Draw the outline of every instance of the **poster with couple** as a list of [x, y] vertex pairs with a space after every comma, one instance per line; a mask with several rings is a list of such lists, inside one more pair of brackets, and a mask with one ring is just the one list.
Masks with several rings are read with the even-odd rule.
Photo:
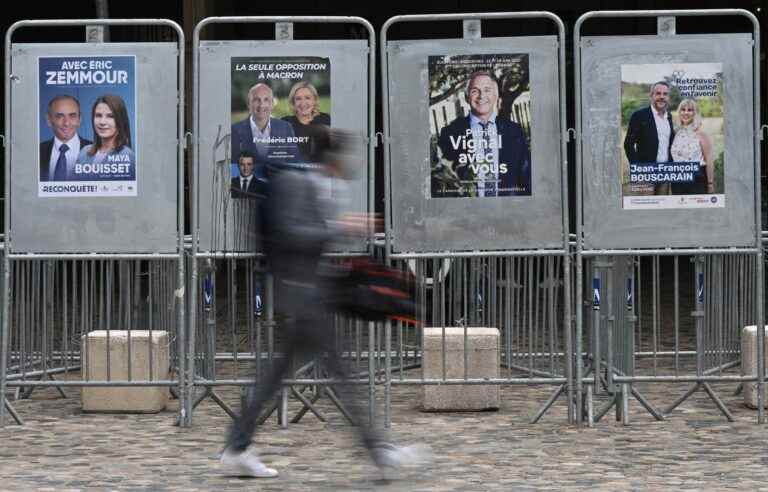
[[531, 131], [531, 100], [529, 54], [476, 54], [472, 55], [444, 55], [428, 57], [428, 86], [430, 138], [430, 157], [429, 198], [488, 198], [532, 195], [531, 177], [532, 169], [530, 149]]
[[54, 197], [137, 196], [136, 119], [136, 62], [134, 56], [71, 56], [67, 57], [38, 57], [38, 106], [39, 150], [38, 197]]
[[620, 165], [622, 209], [661, 209], [725, 207], [724, 113], [723, 71], [721, 63], [669, 63], [665, 64], [621, 64], [621, 85], [620, 130], [621, 134]]

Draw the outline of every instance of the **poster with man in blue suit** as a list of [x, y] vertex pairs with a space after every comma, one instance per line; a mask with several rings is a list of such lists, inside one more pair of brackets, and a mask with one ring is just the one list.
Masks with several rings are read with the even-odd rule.
[[430, 198], [460, 197], [478, 198], [532, 196], [532, 168], [530, 148], [531, 124], [529, 70], [529, 58], [527, 54], [484, 54], [480, 55], [445, 55], [428, 57], [429, 91], [429, 110], [431, 137]]
[[39, 77], [38, 94], [39, 162], [38, 197], [137, 196], [136, 117], [135, 56], [70, 56], [65, 57], [39, 57], [38, 62]]

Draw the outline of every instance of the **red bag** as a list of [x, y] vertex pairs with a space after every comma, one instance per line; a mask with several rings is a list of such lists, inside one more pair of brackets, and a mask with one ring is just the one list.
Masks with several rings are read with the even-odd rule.
[[414, 276], [410, 273], [389, 267], [377, 260], [367, 257], [349, 259], [341, 264], [342, 269], [347, 272], [336, 279], [333, 295], [333, 304], [336, 309], [372, 321], [378, 321], [386, 319], [398, 319], [411, 323], [417, 323], [417, 306], [414, 298], [417, 284]]

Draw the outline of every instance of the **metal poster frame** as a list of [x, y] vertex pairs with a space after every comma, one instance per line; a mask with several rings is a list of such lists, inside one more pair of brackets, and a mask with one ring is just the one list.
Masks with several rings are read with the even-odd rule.
[[[7, 31], [5, 37], [5, 110], [4, 114], [5, 134], [4, 156], [6, 177], [10, 176], [13, 129], [11, 125], [11, 114], [14, 78], [12, 73], [13, 37], [17, 30], [24, 28], [36, 28], [132, 26], [165, 26], [176, 32], [177, 56], [177, 216], [177, 244], [175, 253], [115, 253], [93, 252], [85, 254], [60, 254], [10, 253], [8, 246], [11, 242], [10, 205], [5, 207], [2, 301], [2, 324], [0, 328], [0, 395], [4, 396], [6, 387], [69, 386], [79, 387], [92, 386], [160, 386], [177, 387], [183, 413], [185, 394], [184, 373], [185, 320], [184, 291], [185, 274], [184, 261], [184, 181], [185, 177], [184, 156], [184, 53], [185, 43], [183, 29], [175, 22], [165, 19], [69, 19], [65, 20], [24, 20], [14, 23]], [[177, 325], [179, 356], [179, 372], [176, 380], [122, 381], [7, 381], [6, 377], [10, 323], [9, 317], [10, 266], [13, 260], [130, 260], [176, 260], [175, 318]], [[6, 179], [4, 192], [6, 197], [10, 197], [13, 187], [10, 179]], [[3, 424], [6, 405], [0, 404], [0, 428]], [[9, 409], [13, 415], [13, 409], [8, 405]]]
[[[458, 14], [412, 15], [395, 16], [386, 21], [380, 33], [380, 55], [382, 67], [381, 83], [383, 111], [385, 214], [385, 253], [387, 261], [400, 260], [441, 259], [440, 261], [502, 257], [518, 258], [531, 257], [563, 257], [564, 313], [562, 323], [566, 341], [565, 353], [571, 354], [573, 346], [571, 322], [570, 265], [568, 194], [568, 181], [567, 144], [569, 137], [566, 120], [566, 97], [565, 26], [560, 18], [553, 13], [542, 11], [526, 12], [505, 12]], [[391, 137], [388, 43], [388, 32], [393, 25], [401, 23], [432, 22], [463, 22], [463, 39], [469, 44], [473, 40], [482, 38], [481, 20], [520, 20], [524, 19], [541, 19], [551, 21], [557, 29], [558, 53], [559, 138], [561, 161], [561, 205], [563, 237], [561, 247], [550, 249], [530, 249], [518, 250], [501, 247], [497, 250], [471, 251], [394, 252], [392, 241], [392, 202], [391, 171], [392, 167], [390, 147], [393, 143]], [[391, 388], [393, 384], [522, 384], [555, 384], [557, 388], [534, 418], [537, 422], [563, 393], [568, 397], [568, 422], [573, 422], [575, 415], [573, 366], [570, 356], [566, 355], [565, 378], [530, 377], [526, 378], [500, 378], [496, 380], [448, 379], [405, 379], [393, 380], [391, 354], [391, 326], [387, 322], [385, 335], [386, 371], [385, 391], [386, 399], [386, 423], [390, 423]]]
[[[200, 56], [202, 31], [209, 26], [219, 24], [275, 24], [275, 39], [290, 42], [293, 38], [293, 24], [355, 24], [363, 27], [368, 34], [368, 73], [367, 90], [368, 98], [367, 122], [368, 128], [366, 136], [368, 163], [367, 197], [366, 204], [369, 211], [374, 211], [375, 147], [376, 143], [375, 124], [375, 44], [376, 40], [374, 28], [365, 18], [348, 16], [228, 16], [224, 17], [210, 17], [202, 20], [195, 26], [192, 43], [193, 111], [193, 127], [194, 143], [190, 189], [192, 241], [190, 257], [191, 262], [189, 284], [190, 293], [187, 350], [188, 359], [186, 381], [188, 392], [192, 393], [194, 386], [204, 387], [205, 391], [197, 401], [186, 400], [186, 425], [190, 425], [194, 407], [204, 397], [211, 397], [223, 408], [228, 411], [213, 392], [213, 388], [218, 385], [246, 386], [254, 382], [249, 379], [212, 380], [195, 376], [195, 338], [197, 321], [199, 270], [199, 260], [261, 258], [259, 253], [224, 251], [202, 252], [199, 243], [199, 202], [200, 150], [199, 145], [200, 123]], [[266, 274], [264, 281], [264, 307], [267, 330], [274, 330], [273, 280], [271, 274]], [[374, 359], [369, 357], [371, 420], [375, 394]], [[278, 415], [281, 424], [286, 425], [288, 391], [284, 388]], [[361, 253], [331, 253], [333, 257], [359, 256]], [[284, 385], [299, 384], [305, 380], [284, 380]], [[368, 239], [367, 254], [373, 250], [373, 237]], [[370, 344], [374, 343], [374, 330], [370, 330]], [[309, 379], [314, 384], [332, 382]], [[211, 358], [217, 354], [206, 354]]]
[[[697, 276], [700, 271], [704, 256], [725, 255], [755, 255], [756, 261], [754, 284], [756, 299], [754, 313], [757, 326], [764, 326], [763, 297], [763, 275], [761, 218], [760, 161], [760, 80], [759, 75], [760, 53], [759, 22], [750, 11], [738, 9], [689, 10], [592, 11], [584, 14], [577, 21], [574, 28], [574, 44], [576, 131], [576, 303], [579, 307], [584, 300], [584, 258], [596, 259], [594, 276], [599, 268], [610, 267], [610, 257], [606, 263], [602, 257], [695, 255]], [[707, 247], [586, 249], [584, 243], [584, 214], [583, 210], [584, 176], [583, 150], [582, 146], [584, 115], [582, 105], [582, 27], [585, 22], [592, 19], [629, 18], [657, 18], [659, 36], [675, 38], [675, 17], [697, 17], [701, 16], [737, 16], [747, 18], [752, 24], [752, 94], [753, 100], [752, 129], [754, 152], [754, 173], [755, 193], [754, 200], [755, 228], [754, 247]], [[656, 419], [663, 419], [664, 415], [645, 402], [632, 387], [632, 382], [694, 382], [697, 389], [704, 389], [726, 417], [730, 416], [714, 393], [707, 389], [709, 381], [757, 381], [758, 390], [758, 423], [765, 423], [765, 411], [763, 407], [765, 377], [764, 350], [764, 330], [757, 329], [758, 376], [715, 376], [704, 374], [699, 370], [697, 376], [638, 376], [614, 375], [611, 380], [622, 387], [616, 402], [617, 412], [624, 423], [628, 423], [628, 400], [631, 393]], [[593, 387], [599, 383], [595, 378], [584, 378], [583, 344], [582, 337], [584, 326], [583, 309], [576, 307], [576, 375], [579, 422], [582, 418], [582, 397], [586, 384], [588, 405], [591, 410], [591, 395]], [[697, 301], [696, 320], [697, 330], [701, 322], [701, 303]], [[635, 316], [628, 316], [629, 324], [633, 323]], [[592, 424], [591, 411], [588, 424]], [[693, 393], [689, 391], [683, 399]], [[681, 400], [669, 409], [679, 404]]]

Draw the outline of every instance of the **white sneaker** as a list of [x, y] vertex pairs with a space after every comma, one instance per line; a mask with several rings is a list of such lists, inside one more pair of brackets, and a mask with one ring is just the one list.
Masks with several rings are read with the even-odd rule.
[[386, 443], [380, 443], [374, 448], [373, 453], [374, 459], [377, 465], [380, 469], [389, 468], [398, 469], [407, 466], [414, 466], [428, 463], [432, 458], [432, 451], [430, 447], [426, 445], [398, 446]]
[[222, 455], [220, 461], [226, 471], [236, 476], [246, 476], [260, 478], [276, 477], [278, 474], [277, 470], [268, 467], [262, 463], [256, 455], [251, 453], [248, 450], [238, 453], [227, 448]]

